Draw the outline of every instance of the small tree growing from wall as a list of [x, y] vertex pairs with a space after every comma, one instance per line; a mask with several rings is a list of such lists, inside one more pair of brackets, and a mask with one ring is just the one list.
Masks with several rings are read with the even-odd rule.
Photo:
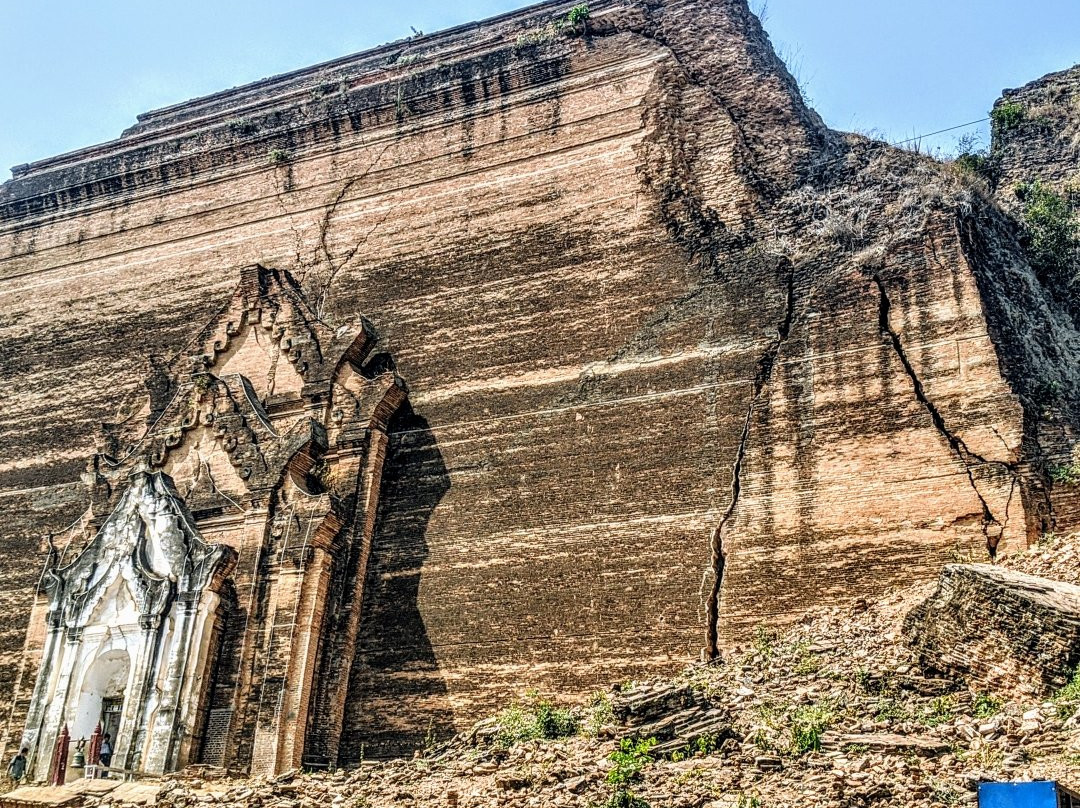
[[569, 11], [565, 19], [566, 25], [575, 32], [579, 30], [584, 31], [587, 29], [588, 20], [590, 19], [590, 11], [587, 3], [583, 3], [573, 6]]

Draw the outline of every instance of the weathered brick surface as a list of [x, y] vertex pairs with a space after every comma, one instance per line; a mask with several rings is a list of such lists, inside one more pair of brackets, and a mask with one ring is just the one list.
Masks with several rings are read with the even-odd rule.
[[1065, 684], [1080, 661], [1080, 586], [985, 564], [964, 565], [950, 564], [942, 571], [936, 592], [905, 619], [904, 634], [926, 668], [962, 676], [974, 686], [992, 693], [1011, 687], [1035, 696], [1045, 695]]
[[1000, 167], [1002, 192], [1008, 194], [1015, 184], [1038, 178], [1059, 188], [1070, 186], [1080, 194], [1080, 71], [1080, 64], [1073, 68], [1048, 75], [1016, 89], [1005, 90], [995, 106], [1013, 105], [1020, 108], [1022, 118], [1015, 126], [995, 127], [993, 144]]
[[[142, 385], [147, 354], [175, 355], [219, 309], [240, 267], [255, 262], [290, 270], [322, 313], [336, 323], [366, 316], [410, 391], [411, 410], [395, 422], [387, 449], [380, 517], [372, 535], [341, 757], [389, 753], [464, 723], [525, 687], [579, 694], [614, 680], [677, 668], [700, 655], [713, 622], [720, 646], [746, 635], [760, 620], [790, 621], [812, 603], [875, 596], [898, 582], [931, 578], [952, 555], [1023, 543], [1044, 524], [1045, 496], [1031, 458], [1038, 448], [1036, 382], [1053, 381], [1066, 400], [1077, 400], [1076, 333], [1037, 285], [996, 210], [925, 159], [829, 131], [807, 107], [742, 0], [645, 4], [613, 0], [595, 4], [587, 35], [550, 31], [568, 4], [548, 4], [487, 23], [409, 41], [150, 114], [118, 141], [26, 167], [0, 189], [0, 373], [8, 397], [0, 416], [0, 555], [5, 581], [0, 672], [17, 669], [35, 572], [22, 568], [44, 530], [57, 530], [79, 513], [66, 492], [93, 445], [94, 428]], [[237, 577], [257, 574], [252, 546], [241, 554]]]

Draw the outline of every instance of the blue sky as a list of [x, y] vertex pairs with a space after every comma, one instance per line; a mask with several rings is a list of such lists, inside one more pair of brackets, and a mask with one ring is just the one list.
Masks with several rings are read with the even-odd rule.
[[[0, 180], [8, 178], [7, 167], [114, 138], [144, 111], [340, 56], [411, 34], [410, 27], [429, 32], [527, 5], [509, 0], [370, 2], [366, 0], [308, 0], [302, 3], [273, 0], [0, 0]], [[984, 117], [1000, 90], [1080, 62], [1080, 0], [909, 0], [887, 3], [864, 0], [768, 0], [765, 26], [803, 84], [809, 99], [832, 127], [877, 131], [894, 141]], [[956, 132], [929, 141], [928, 145], [947, 148], [956, 142]]]

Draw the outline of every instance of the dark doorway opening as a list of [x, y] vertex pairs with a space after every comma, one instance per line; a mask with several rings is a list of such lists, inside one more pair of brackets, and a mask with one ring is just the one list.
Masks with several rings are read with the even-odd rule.
[[114, 697], [112, 698], [104, 698], [102, 702], [102, 713], [101, 717], [102, 737], [107, 733], [110, 737], [113, 749], [115, 749], [122, 711], [123, 703], [122, 697]]

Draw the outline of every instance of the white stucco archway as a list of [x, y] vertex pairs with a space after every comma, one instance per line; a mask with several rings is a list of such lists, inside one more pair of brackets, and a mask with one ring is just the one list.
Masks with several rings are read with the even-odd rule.
[[102, 653], [90, 666], [83, 677], [73, 713], [70, 717], [69, 725], [72, 738], [89, 738], [100, 719], [103, 701], [110, 698], [122, 698], [129, 688], [131, 672], [131, 658], [127, 651], [122, 649], [114, 649]]

